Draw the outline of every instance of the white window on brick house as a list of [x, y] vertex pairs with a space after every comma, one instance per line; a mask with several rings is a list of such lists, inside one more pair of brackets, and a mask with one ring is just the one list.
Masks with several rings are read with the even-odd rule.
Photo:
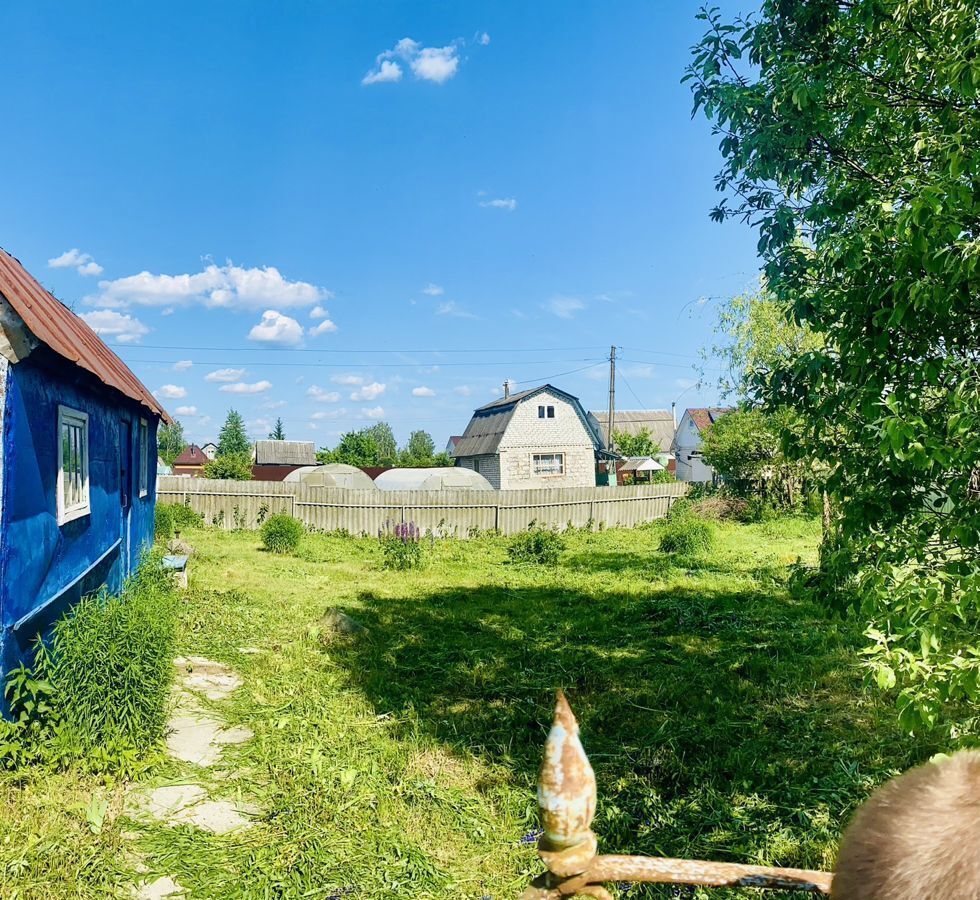
[[144, 419], [140, 419], [139, 424], [139, 449], [140, 459], [139, 463], [140, 467], [139, 472], [139, 496], [142, 498], [146, 496], [148, 492], [149, 465], [148, 456], [148, 422]]
[[532, 471], [534, 475], [564, 475], [564, 453], [541, 453], [532, 455]]
[[59, 525], [90, 514], [89, 476], [88, 414], [60, 405], [58, 411], [58, 437], [60, 444], [59, 464], [57, 480], [57, 520]]
[[550, 404], [547, 408], [547, 418], [555, 418], [555, 407]]
[[555, 409], [553, 405], [538, 405], [538, 419], [549, 418], [555, 418]]

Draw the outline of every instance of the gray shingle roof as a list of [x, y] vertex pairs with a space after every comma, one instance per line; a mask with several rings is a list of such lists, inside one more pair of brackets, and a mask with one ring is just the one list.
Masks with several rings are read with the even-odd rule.
[[255, 443], [255, 460], [257, 465], [313, 465], [317, 464], [314, 442], [292, 441], [260, 440]]
[[[635, 435], [645, 428], [651, 432], [652, 438], [659, 446], [662, 451], [670, 451], [675, 429], [672, 412], [665, 410], [616, 410], [614, 427], [617, 432], [624, 432], [631, 435]], [[608, 411], [591, 413], [598, 421], [604, 441], [608, 447]]]

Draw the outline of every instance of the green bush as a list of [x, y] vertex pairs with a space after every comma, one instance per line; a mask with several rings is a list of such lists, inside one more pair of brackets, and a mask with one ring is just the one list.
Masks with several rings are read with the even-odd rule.
[[707, 553], [713, 548], [715, 535], [713, 525], [696, 515], [689, 503], [677, 502], [661, 527], [660, 548], [661, 552], [694, 555]]
[[566, 549], [566, 542], [560, 534], [552, 530], [532, 525], [528, 529], [513, 536], [508, 545], [507, 550], [511, 562], [519, 564], [526, 564], [557, 565], [561, 554]]
[[288, 554], [295, 553], [305, 531], [303, 524], [298, 520], [286, 514], [277, 514], [268, 518], [264, 523], [261, 529], [261, 538], [266, 549], [276, 554]]
[[175, 529], [179, 531], [188, 528], [196, 528], [203, 527], [204, 523], [203, 516], [192, 509], [188, 505], [176, 503], [169, 505]]
[[252, 480], [252, 459], [249, 451], [240, 453], [229, 453], [218, 456], [204, 465], [203, 476], [208, 479]]
[[383, 556], [382, 568], [401, 571], [421, 568], [425, 562], [420, 530], [413, 521], [392, 526], [388, 522], [379, 532], [379, 540]]
[[6, 725], [0, 739], [0, 761], [9, 765], [33, 760], [63, 764], [77, 761], [96, 771], [134, 771], [163, 738], [172, 679], [176, 636], [177, 598], [172, 579], [155, 558], [144, 563], [116, 597], [101, 593], [84, 597], [75, 607], [55, 624], [49, 645], [39, 644], [32, 670], [22, 667], [9, 674], [5, 691], [14, 723]]
[[174, 520], [172, 506], [158, 503], [155, 508], [155, 523], [154, 534], [157, 541], [165, 542], [170, 540], [174, 535]]

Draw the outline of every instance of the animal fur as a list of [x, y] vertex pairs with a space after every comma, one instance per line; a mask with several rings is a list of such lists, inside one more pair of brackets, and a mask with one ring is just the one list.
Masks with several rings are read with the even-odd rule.
[[835, 870], [831, 897], [835, 900], [980, 900], [980, 752], [964, 751], [940, 762], [925, 764], [898, 777], [880, 788], [859, 810], [844, 834]]

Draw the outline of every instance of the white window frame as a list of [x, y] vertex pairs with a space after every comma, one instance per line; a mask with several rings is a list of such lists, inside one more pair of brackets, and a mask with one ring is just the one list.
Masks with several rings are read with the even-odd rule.
[[148, 421], [144, 418], [139, 418], [138, 444], [140, 457], [139, 464], [139, 479], [138, 492], [140, 499], [144, 498], [148, 495], [149, 479], [149, 468], [148, 451], [149, 447], [148, 432]]
[[[538, 477], [563, 477], [565, 474], [565, 452], [541, 452], [531, 454], [531, 471], [533, 476]], [[560, 467], [559, 471], [539, 471], [538, 466], [539, 460], [543, 457], [557, 457], [560, 462]]]
[[[58, 410], [57, 433], [58, 472], [56, 489], [57, 521], [59, 526], [87, 515], [91, 514], [89, 482], [89, 417], [87, 413], [59, 404]], [[66, 424], [80, 429], [81, 441], [79, 450], [80, 462], [80, 473], [82, 481], [82, 500], [70, 506], [66, 505], [64, 493], [65, 481], [63, 437], [63, 430]]]

